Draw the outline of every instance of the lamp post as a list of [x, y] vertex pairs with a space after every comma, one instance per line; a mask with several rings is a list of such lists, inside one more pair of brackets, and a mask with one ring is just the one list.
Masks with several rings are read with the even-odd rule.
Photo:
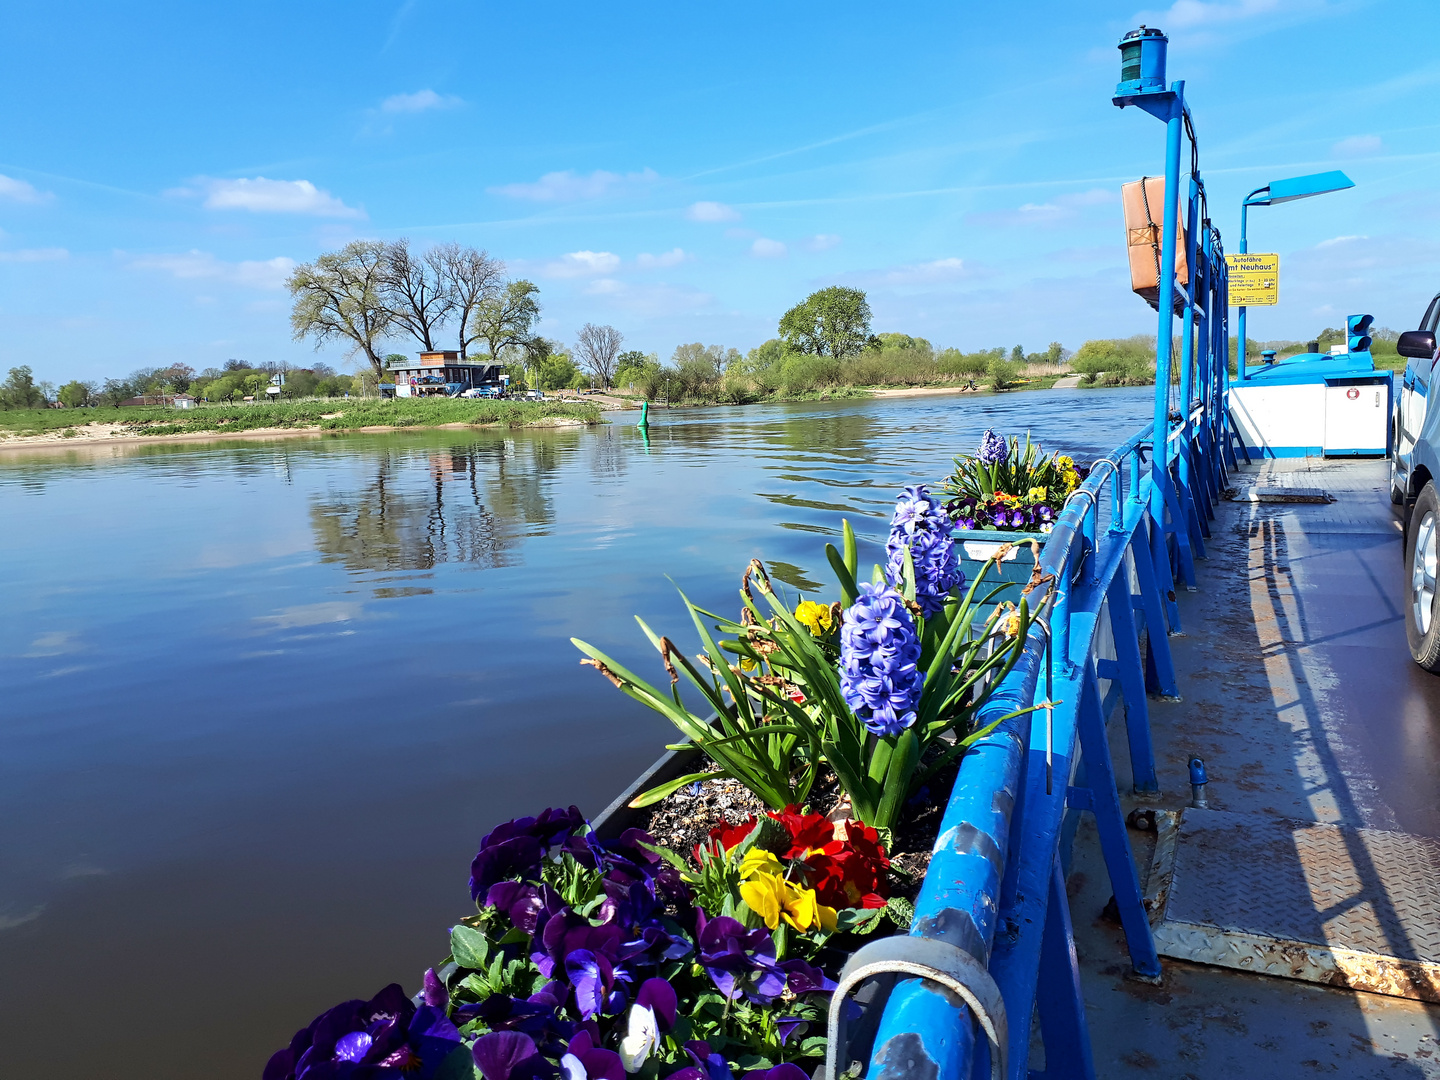
[[[1242, 201], [1240, 221], [1239, 254], [1247, 254], [1247, 226], [1248, 208], [1252, 206], [1269, 206], [1354, 187], [1354, 183], [1341, 171], [1336, 170], [1277, 181], [1253, 191]], [[1246, 381], [1246, 307], [1238, 308], [1237, 381]]]

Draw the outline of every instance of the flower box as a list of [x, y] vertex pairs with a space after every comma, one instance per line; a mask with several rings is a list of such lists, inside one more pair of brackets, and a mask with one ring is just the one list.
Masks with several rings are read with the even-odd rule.
[[1040, 533], [988, 530], [956, 530], [951, 534], [956, 540], [960, 555], [960, 564], [966, 576], [966, 589], [984, 569], [986, 561], [994, 557], [1007, 544], [1011, 548], [985, 573], [985, 582], [977, 593], [977, 603], [1002, 582], [1015, 584], [997, 597], [998, 602], [1019, 603], [1021, 590], [1031, 581], [1037, 560], [1049, 535]]

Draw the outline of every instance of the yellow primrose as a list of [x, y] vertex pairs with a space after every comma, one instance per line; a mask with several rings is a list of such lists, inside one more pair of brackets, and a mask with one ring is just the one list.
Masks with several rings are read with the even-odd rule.
[[828, 633], [833, 627], [833, 613], [830, 606], [807, 600], [800, 603], [794, 613], [797, 620], [807, 627], [813, 637], [821, 637]]
[[774, 854], [766, 850], [753, 846], [743, 857], [740, 868], [740, 876], [744, 879], [759, 875], [783, 876], [784, 868]]

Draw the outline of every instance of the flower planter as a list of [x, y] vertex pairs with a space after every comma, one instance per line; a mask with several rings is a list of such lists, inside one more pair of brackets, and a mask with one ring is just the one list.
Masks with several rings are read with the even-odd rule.
[[1011, 545], [1000, 561], [985, 571], [985, 580], [977, 594], [977, 602], [1001, 583], [1013, 585], [991, 602], [1019, 603], [1022, 591], [1032, 578], [1038, 556], [1048, 538], [1048, 534], [989, 530], [954, 530], [953, 535], [961, 552], [960, 563], [966, 577], [966, 589], [985, 568], [985, 563], [1006, 545]]

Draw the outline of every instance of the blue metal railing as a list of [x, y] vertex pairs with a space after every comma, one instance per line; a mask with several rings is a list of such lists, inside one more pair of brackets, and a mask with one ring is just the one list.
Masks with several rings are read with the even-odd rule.
[[[1134, 793], [1159, 793], [1149, 721], [1151, 697], [1177, 700], [1178, 687], [1167, 638], [1180, 631], [1175, 585], [1195, 588], [1194, 558], [1203, 557], [1213, 509], [1233, 465], [1224, 403], [1228, 376], [1228, 282], [1219, 232], [1210, 224], [1182, 82], [1147, 97], [1146, 110], [1167, 122], [1167, 181], [1162, 250], [1154, 421], [1100, 460], [1070, 499], [1046, 541], [1029, 599], [1036, 615], [1021, 659], [976, 719], [979, 727], [1018, 709], [1048, 701], [1049, 706], [1006, 721], [965, 753], [917, 903], [910, 937], [859, 949], [841, 976], [842, 992], [862, 978], [890, 973], [893, 982], [868, 1049], [843, 1045], [844, 993], [832, 1002], [831, 1076], [868, 1057], [867, 1077], [888, 1080], [914, 1075], [940, 1079], [1094, 1077], [1064, 882], [1076, 813], [1093, 812], [1134, 972], [1139, 978], [1158, 979], [1160, 967], [1124, 822], [1107, 735], [1107, 719], [1123, 701]], [[1183, 135], [1188, 132], [1192, 149], [1186, 194], [1188, 290], [1174, 282]], [[1031, 1026], [1038, 1015], [1045, 1051], [1045, 1073], [1029, 1073]], [[1178, 379], [1171, 383], [1175, 297], [1183, 304]], [[1108, 522], [1102, 532], [1099, 507], [1108, 499]]]

